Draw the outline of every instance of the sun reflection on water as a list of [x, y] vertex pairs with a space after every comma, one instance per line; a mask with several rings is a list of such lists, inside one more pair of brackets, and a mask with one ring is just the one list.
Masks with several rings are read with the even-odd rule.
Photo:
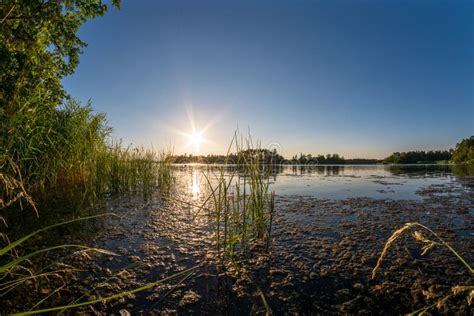
[[199, 175], [199, 171], [195, 169], [193, 169], [192, 172], [192, 179], [190, 189], [192, 195], [192, 199], [195, 200], [197, 200], [198, 199], [201, 192], [201, 180]]

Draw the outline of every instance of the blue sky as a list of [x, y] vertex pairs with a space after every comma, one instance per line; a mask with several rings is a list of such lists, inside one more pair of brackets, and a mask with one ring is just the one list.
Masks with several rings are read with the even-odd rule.
[[[173, 146], [176, 153], [224, 153], [236, 127], [246, 133], [249, 127], [253, 138], [260, 140], [263, 147], [276, 143], [286, 157], [301, 152], [317, 154], [338, 153], [348, 157], [384, 157], [392, 152], [416, 149], [443, 149], [452, 147], [461, 139], [474, 135], [474, 2], [470, 1], [202, 1], [123, 1], [121, 11], [112, 9], [105, 16], [86, 23], [79, 32], [81, 39], [88, 43], [75, 74], [63, 80], [66, 89], [76, 98], [85, 102], [90, 98], [96, 111], [106, 112], [116, 137], [135, 144], [159, 148]], [[206, 128], [203, 136], [207, 141], [198, 148], [188, 145], [188, 139], [180, 134], [191, 132], [190, 116], [198, 130]]]

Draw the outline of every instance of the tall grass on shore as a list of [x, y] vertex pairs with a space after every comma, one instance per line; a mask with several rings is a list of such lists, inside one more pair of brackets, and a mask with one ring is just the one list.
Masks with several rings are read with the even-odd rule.
[[[7, 224], [4, 217], [26, 205], [35, 210], [36, 216], [41, 216], [44, 204], [60, 201], [57, 210], [61, 211], [63, 205], [67, 205], [70, 211], [72, 203], [80, 208], [91, 206], [113, 193], [128, 193], [141, 194], [148, 199], [157, 188], [162, 192], [168, 191], [173, 181], [171, 162], [171, 153], [154, 151], [149, 149], [125, 147], [119, 142], [110, 142], [111, 129], [107, 126], [104, 114], [95, 114], [89, 104], [83, 106], [73, 100], [69, 100], [66, 104], [58, 109], [40, 107], [24, 107], [11, 115], [1, 117], [0, 130], [0, 224]], [[16, 247], [40, 232], [81, 220], [94, 218], [98, 216], [79, 218], [49, 226], [24, 236], [12, 242], [6, 234], [0, 232], [0, 236], [6, 245], [0, 249], [0, 297], [25, 283], [46, 278], [57, 278], [61, 279], [66, 270], [58, 270], [35, 273], [23, 265], [26, 261], [51, 252], [72, 249], [77, 253], [86, 254], [90, 252], [112, 254], [104, 250], [89, 247], [79, 244], [63, 244], [41, 249], [24, 254], [16, 251]], [[88, 302], [64, 307], [69, 308], [96, 303]], [[120, 297], [127, 295], [123, 294], [109, 298]], [[58, 287], [52, 294], [60, 291]]]
[[224, 165], [214, 177], [204, 174], [211, 194], [211, 205], [208, 209], [214, 233], [217, 253], [221, 259], [226, 257], [234, 260], [237, 255], [247, 255], [253, 243], [259, 243], [268, 249], [269, 245], [274, 211], [274, 192], [270, 192], [269, 172], [270, 167], [261, 163], [258, 147], [254, 148], [251, 139], [244, 141], [236, 133], [229, 148], [228, 153], [234, 144], [237, 152], [237, 161], [225, 161], [226, 164], [233, 164], [237, 168], [229, 169]]
[[90, 164], [91, 170], [86, 170], [85, 174], [89, 175], [90, 178], [84, 189], [90, 190], [93, 195], [103, 196], [109, 193], [122, 193], [126, 192], [141, 193], [145, 198], [149, 198], [156, 189], [158, 188], [165, 192], [168, 191], [173, 180], [171, 164], [171, 153], [161, 152], [156, 152], [150, 149], [125, 147], [120, 143], [115, 143], [99, 153], [94, 162]]
[[111, 128], [107, 125], [105, 115], [94, 113], [90, 104], [83, 106], [74, 100], [70, 99], [58, 109], [51, 109], [39, 107], [21, 109], [13, 115], [6, 117], [1, 125], [2, 133], [0, 139], [0, 180], [2, 185], [0, 189], [0, 207], [5, 208], [27, 201], [29, 205], [36, 207], [34, 201], [47, 201], [56, 194], [63, 197], [73, 192], [79, 192], [85, 202], [92, 203], [104, 197], [109, 193], [138, 192], [148, 198], [157, 187], [167, 191], [172, 181], [171, 154], [164, 152], [156, 152], [150, 149], [125, 147], [119, 142], [110, 142]]
[[6, 170], [7, 169], [11, 170], [11, 174], [5, 173], [0, 171], [0, 210], [6, 208], [7, 208], [17, 202], [23, 207], [23, 202], [27, 202], [35, 211], [38, 216], [38, 211], [34, 202], [31, 196], [27, 192], [24, 186], [22, 177], [21, 176], [21, 172], [18, 167], [12, 159], [5, 155], [0, 155], [0, 170]]
[[[402, 227], [397, 230], [389, 237], [375, 266], [372, 272], [372, 279], [375, 278], [377, 272], [381, 265], [383, 260], [387, 254], [390, 247], [396, 240], [406, 232], [412, 229], [417, 228], [422, 230], [413, 230], [413, 237], [418, 241], [423, 242], [422, 255], [426, 254], [431, 248], [439, 246], [447, 248], [467, 269], [471, 275], [474, 275], [474, 269], [454, 248], [431, 229], [417, 222], [412, 223], [407, 223]], [[467, 297], [468, 305], [471, 305], [474, 299], [474, 285], [457, 285], [452, 288], [452, 292], [437, 299], [435, 303], [428, 305], [409, 314], [410, 315], [423, 315], [435, 308], [441, 308], [448, 299], [461, 294], [467, 293]], [[423, 231], [429, 233], [434, 239], [434, 241], [421, 232]]]

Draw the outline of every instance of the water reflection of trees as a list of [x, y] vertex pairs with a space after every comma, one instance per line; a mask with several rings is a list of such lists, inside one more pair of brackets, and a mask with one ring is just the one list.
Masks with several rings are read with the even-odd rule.
[[474, 175], [474, 164], [465, 164], [461, 165], [454, 165], [452, 168], [452, 172], [456, 178], [457, 181], [468, 187], [474, 188], [474, 183], [473, 179]]
[[474, 164], [464, 164], [460, 165], [453, 165], [452, 167], [452, 171], [454, 175], [459, 176], [470, 176], [470, 177], [474, 176]]
[[[260, 165], [262, 173], [268, 176], [276, 177], [281, 174], [293, 175], [297, 176], [315, 174], [327, 176], [336, 176], [343, 172], [345, 166], [339, 165], [296, 165], [298, 164], [288, 165], [280, 164], [278, 165], [274, 164], [272, 165]], [[179, 170], [186, 171], [191, 173], [193, 169], [197, 168], [202, 171], [210, 173], [223, 172], [230, 174], [237, 174], [245, 177], [246, 171], [244, 167], [234, 164], [178, 164], [174, 166]]]
[[[289, 174], [297, 176], [315, 174], [327, 176], [336, 176], [344, 172], [344, 166], [340, 165], [299, 165], [295, 164], [293, 165], [262, 165], [261, 167], [265, 174], [275, 177], [280, 174]], [[226, 172], [231, 173], [237, 172], [244, 177], [245, 173], [245, 169], [242, 169], [242, 167], [237, 165], [201, 165], [208, 171], [213, 172], [220, 171], [224, 168]]]
[[431, 176], [444, 176], [448, 175], [469, 176], [474, 174], [474, 166], [464, 165], [434, 165], [399, 165], [387, 166], [386, 168], [392, 175], [399, 176], [424, 176], [422, 175]]
[[411, 176], [424, 175], [443, 175], [451, 172], [451, 165], [390, 165], [385, 168], [393, 175], [398, 176], [408, 176], [413, 175]]
[[327, 176], [336, 176], [340, 174], [340, 173], [344, 171], [344, 166], [336, 165], [295, 165], [291, 166], [292, 175], [306, 175], [315, 174]]

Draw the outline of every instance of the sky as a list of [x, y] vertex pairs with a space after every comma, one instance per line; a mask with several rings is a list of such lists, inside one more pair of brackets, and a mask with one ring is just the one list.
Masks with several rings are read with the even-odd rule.
[[[474, 134], [474, 1], [375, 1], [152, 1], [122, 0], [121, 10], [112, 9], [104, 16], [87, 22], [79, 31], [78, 36], [87, 44], [76, 72], [63, 80], [66, 91], [82, 102], [91, 101], [95, 110], [106, 113], [115, 137], [125, 143], [171, 149], [176, 153], [200, 154], [225, 153], [236, 129], [258, 141], [263, 148], [275, 148], [286, 157], [302, 152], [316, 154], [338, 153], [347, 158], [382, 158], [396, 151], [440, 149], [453, 148], [457, 142]], [[204, 141], [191, 143], [186, 134], [192, 133], [194, 127]]]

